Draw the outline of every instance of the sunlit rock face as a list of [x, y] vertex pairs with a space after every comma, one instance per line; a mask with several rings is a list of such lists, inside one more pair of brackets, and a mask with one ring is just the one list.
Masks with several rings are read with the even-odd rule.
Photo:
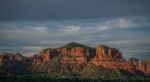
[[52, 48], [47, 48], [49, 49], [46, 49], [41, 52], [37, 55], [34, 55], [32, 58], [32, 63], [35, 64], [35, 63], [39, 64], [43, 62], [49, 61], [54, 57], [60, 54], [58, 52], [57, 50]]
[[66, 59], [66, 61], [70, 60], [70, 62], [74, 62], [82, 64], [80, 63], [87, 63], [88, 62], [94, 57], [95, 53], [95, 49], [84, 45], [73, 42], [67, 44], [62, 47], [58, 48], [58, 52], [61, 53], [59, 54], [64, 56], [64, 62]]
[[83, 45], [72, 42], [73, 43], [70, 43], [62, 47], [54, 49], [53, 48], [49, 48], [41, 52], [39, 56], [35, 58], [35, 61], [39, 62], [42, 61], [49, 61], [54, 57], [60, 55], [62, 56], [62, 61], [61, 63], [69, 62], [70, 63], [76, 63], [81, 64], [86, 63], [91, 60], [92, 57], [94, 57], [95, 53], [94, 51], [96, 50], [94, 48], [90, 48]]
[[130, 63], [126, 61], [124, 61], [126, 60], [122, 58], [122, 56], [121, 52], [118, 51], [120, 50], [113, 48], [112, 48], [102, 45], [98, 45], [96, 49], [96, 55], [91, 61], [91, 63], [96, 64], [96, 65], [108, 68], [116, 69], [117, 71], [117, 69], [122, 70], [124, 70], [128, 72], [134, 73], [135, 69], [135, 66]]
[[106, 62], [111, 61], [124, 61], [124, 59], [122, 57], [121, 51], [120, 53], [119, 50], [114, 48], [110, 48], [106, 46], [102, 45], [98, 45], [96, 49], [96, 55], [93, 60], [100, 61], [104, 61], [102, 62], [108, 61]]
[[50, 55], [50, 51], [46, 51], [47, 52], [43, 52], [41, 55], [42, 60], [45, 61], [49, 61], [51, 53]]
[[[60, 56], [62, 56], [61, 57], [60, 61], [56, 61], [54, 62], [58, 62], [63, 64], [65, 63], [78, 64], [85, 64], [92, 63], [98, 66], [103, 66], [101, 67], [109, 68], [117, 70], [123, 70], [128, 72], [133, 73], [136, 71], [137, 67], [131, 62], [126, 61], [122, 56], [121, 52], [117, 49], [115, 48], [111, 48], [107, 46], [101, 45], [99, 45], [95, 48], [97, 49], [91, 48], [77, 43], [71, 42], [73, 43], [66, 44], [65, 46], [58, 48], [49, 48], [44, 50], [37, 56], [33, 58], [33, 64], [39, 64], [43, 62], [50, 61], [55, 57]], [[143, 67], [141, 64], [141, 69], [143, 69]]]
[[76, 48], [73, 48], [69, 50], [68, 49], [68, 54], [67, 54], [60, 52], [61, 53], [64, 55], [64, 59], [63, 57], [64, 62], [77, 63], [82, 64], [83, 63], [87, 63], [87, 51], [88, 49], [78, 47], [74, 47]]
[[[132, 58], [128, 60], [130, 61], [125, 60], [122, 56], [122, 54], [119, 50], [115, 48], [111, 48], [107, 46], [102, 45], [98, 45], [96, 48], [92, 48], [84, 45], [72, 42], [70, 43], [58, 48], [48, 48], [44, 50], [43, 50], [38, 54], [34, 55], [31, 57], [25, 57], [18, 53], [17, 54], [13, 53], [0, 53], [0, 73], [4, 73], [6, 74], [10, 72], [12, 74], [14, 69], [16, 71], [13, 73], [20, 72], [21, 74], [20, 70], [23, 71], [31, 73], [42, 73], [61, 72], [79, 72], [79, 69], [81, 69], [90, 64], [90, 65], [94, 65], [98, 67], [99, 68], [101, 67], [111, 69], [117, 71], [123, 71], [134, 74], [136, 73], [149, 74], [150, 74], [150, 60], [140, 61], [138, 59]], [[3, 69], [6, 67], [8, 67], [7, 69]], [[7, 71], [10, 70], [12, 71]]]
[[145, 62], [146, 64], [146, 72], [150, 73], [150, 59], [149, 59]]

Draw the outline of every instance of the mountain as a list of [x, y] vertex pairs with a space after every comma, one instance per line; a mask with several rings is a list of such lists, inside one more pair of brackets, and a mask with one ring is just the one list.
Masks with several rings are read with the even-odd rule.
[[129, 61], [125, 60], [122, 56], [122, 54], [118, 49], [109, 47], [104, 45], [97, 45], [96, 48], [92, 48], [85, 45], [80, 44], [78, 43], [72, 42], [58, 48], [48, 48], [44, 50], [43, 50], [38, 54], [34, 55], [31, 57], [25, 57], [18, 53], [0, 53], [0, 75], [9, 75], [28, 74], [52, 74], [50, 75], [60, 74], [73, 76], [73, 75], [89, 77], [120, 77], [123, 75], [127, 75], [125, 76], [132, 75], [139, 75], [143, 76], [146, 75], [150, 75], [150, 60], [140, 61], [134, 58], [129, 59]]
[[75, 47], [86, 48], [90, 48], [92, 47], [88, 47], [88, 46], [77, 43], [73, 42], [71, 42], [59, 48], [70, 48], [70, 49]]

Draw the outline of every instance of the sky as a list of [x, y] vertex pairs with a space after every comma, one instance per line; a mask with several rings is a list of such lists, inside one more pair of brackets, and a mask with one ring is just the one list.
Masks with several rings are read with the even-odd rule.
[[76, 42], [87, 45], [92, 47], [96, 47], [96, 45], [101, 44], [116, 48], [120, 50], [125, 58], [135, 57], [139, 59], [145, 59], [150, 58], [150, 18], [150, 0], [1, 0], [0, 3], [0, 52], [17, 52], [21, 53], [25, 56], [31, 56], [38, 53], [42, 50], [50, 47], [54, 48], [59, 47], [70, 42]]

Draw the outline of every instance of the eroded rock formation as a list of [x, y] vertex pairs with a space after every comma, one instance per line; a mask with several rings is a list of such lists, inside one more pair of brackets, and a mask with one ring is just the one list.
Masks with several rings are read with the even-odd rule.
[[124, 61], [124, 59], [122, 57], [121, 51], [120, 53], [119, 50], [114, 48], [112, 48], [102, 45], [98, 45], [96, 48], [96, 55], [93, 60], [97, 61], [101, 61], [105, 62], [106, 60], [106, 62], [111, 61]]
[[22, 54], [16, 53], [0, 53], [0, 62], [7, 61], [11, 61], [22, 60], [23, 56], [20, 55]]
[[[136, 60], [138, 59], [133, 59], [133, 58], [128, 61], [126, 60], [122, 57], [122, 53], [117, 49], [115, 48], [111, 48], [107, 46], [101, 45], [99, 45], [95, 48], [97, 49], [93, 48], [87, 46], [72, 42], [68, 44], [59, 48], [49, 48], [42, 51], [38, 54], [35, 55], [31, 57], [24, 57], [19, 54], [7, 53], [0, 53], [0, 64], [1, 62], [0, 72], [5, 69], [2, 69], [6, 67], [4, 66], [10, 66], [9, 69], [10, 70], [15, 70], [13, 69], [17, 67], [18, 62], [20, 66], [24, 66], [20, 69], [21, 68], [16, 68], [18, 69], [27, 71], [30, 73], [42, 73], [61, 72], [59, 71], [66, 72], [74, 72], [74, 71], [78, 72], [80, 68], [81, 69], [85, 67], [84, 66], [91, 64], [98, 66], [96, 67], [101, 67], [110, 69], [117, 70], [125, 71], [129, 73], [135, 73], [138, 71], [142, 72], [143, 73], [149, 73], [150, 75], [150, 60], [142, 61]], [[13, 61], [17, 61], [17, 64], [16, 62], [10, 63]], [[7, 70], [5, 70], [5, 71], [9, 71]], [[11, 63], [10, 65], [8, 64]], [[16, 71], [18, 71], [17, 69]]]
[[67, 63], [65, 62], [70, 63], [77, 63], [81, 64], [86, 63], [96, 54], [94, 53], [95, 49], [94, 48], [90, 48], [82, 45], [81, 44], [73, 43], [74, 42], [70, 43], [62, 47], [54, 49], [50, 48], [47, 49], [42, 51], [38, 57], [37, 57], [35, 61], [38, 61], [43, 59], [43, 61], [48, 61], [52, 59], [54, 57], [60, 55], [64, 58], [61, 59], [63, 59], [61, 63]]
[[136, 66], [136, 69], [139, 71], [146, 73], [150, 73], [150, 59], [142, 61], [139, 60], [135, 58], [131, 58], [130, 57], [129, 62]]
[[91, 63], [96, 64], [96, 65], [108, 68], [116, 69], [117, 71], [117, 69], [122, 70], [133, 73], [135, 70], [135, 66], [128, 62], [124, 59], [122, 58], [122, 54], [121, 53], [118, 49], [112, 48], [102, 45], [98, 45], [96, 49], [96, 55], [91, 61]]

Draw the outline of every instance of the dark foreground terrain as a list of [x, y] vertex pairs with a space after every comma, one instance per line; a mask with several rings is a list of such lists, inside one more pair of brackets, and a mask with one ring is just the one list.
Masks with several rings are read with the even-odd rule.
[[61, 78], [58, 74], [58, 76], [55, 76], [51, 77], [53, 76], [44, 75], [36, 76], [38, 75], [34, 76], [36, 75], [32, 76], [27, 76], [27, 75], [25, 76], [1, 76], [0, 78], [0, 82], [150, 82], [150, 78], [146, 77], [132, 77], [124, 78], [126, 77], [122, 78], [118, 77], [119, 78], [115, 77], [117, 78], [97, 78], [81, 77], [77, 77], [65, 76], [61, 76]]

